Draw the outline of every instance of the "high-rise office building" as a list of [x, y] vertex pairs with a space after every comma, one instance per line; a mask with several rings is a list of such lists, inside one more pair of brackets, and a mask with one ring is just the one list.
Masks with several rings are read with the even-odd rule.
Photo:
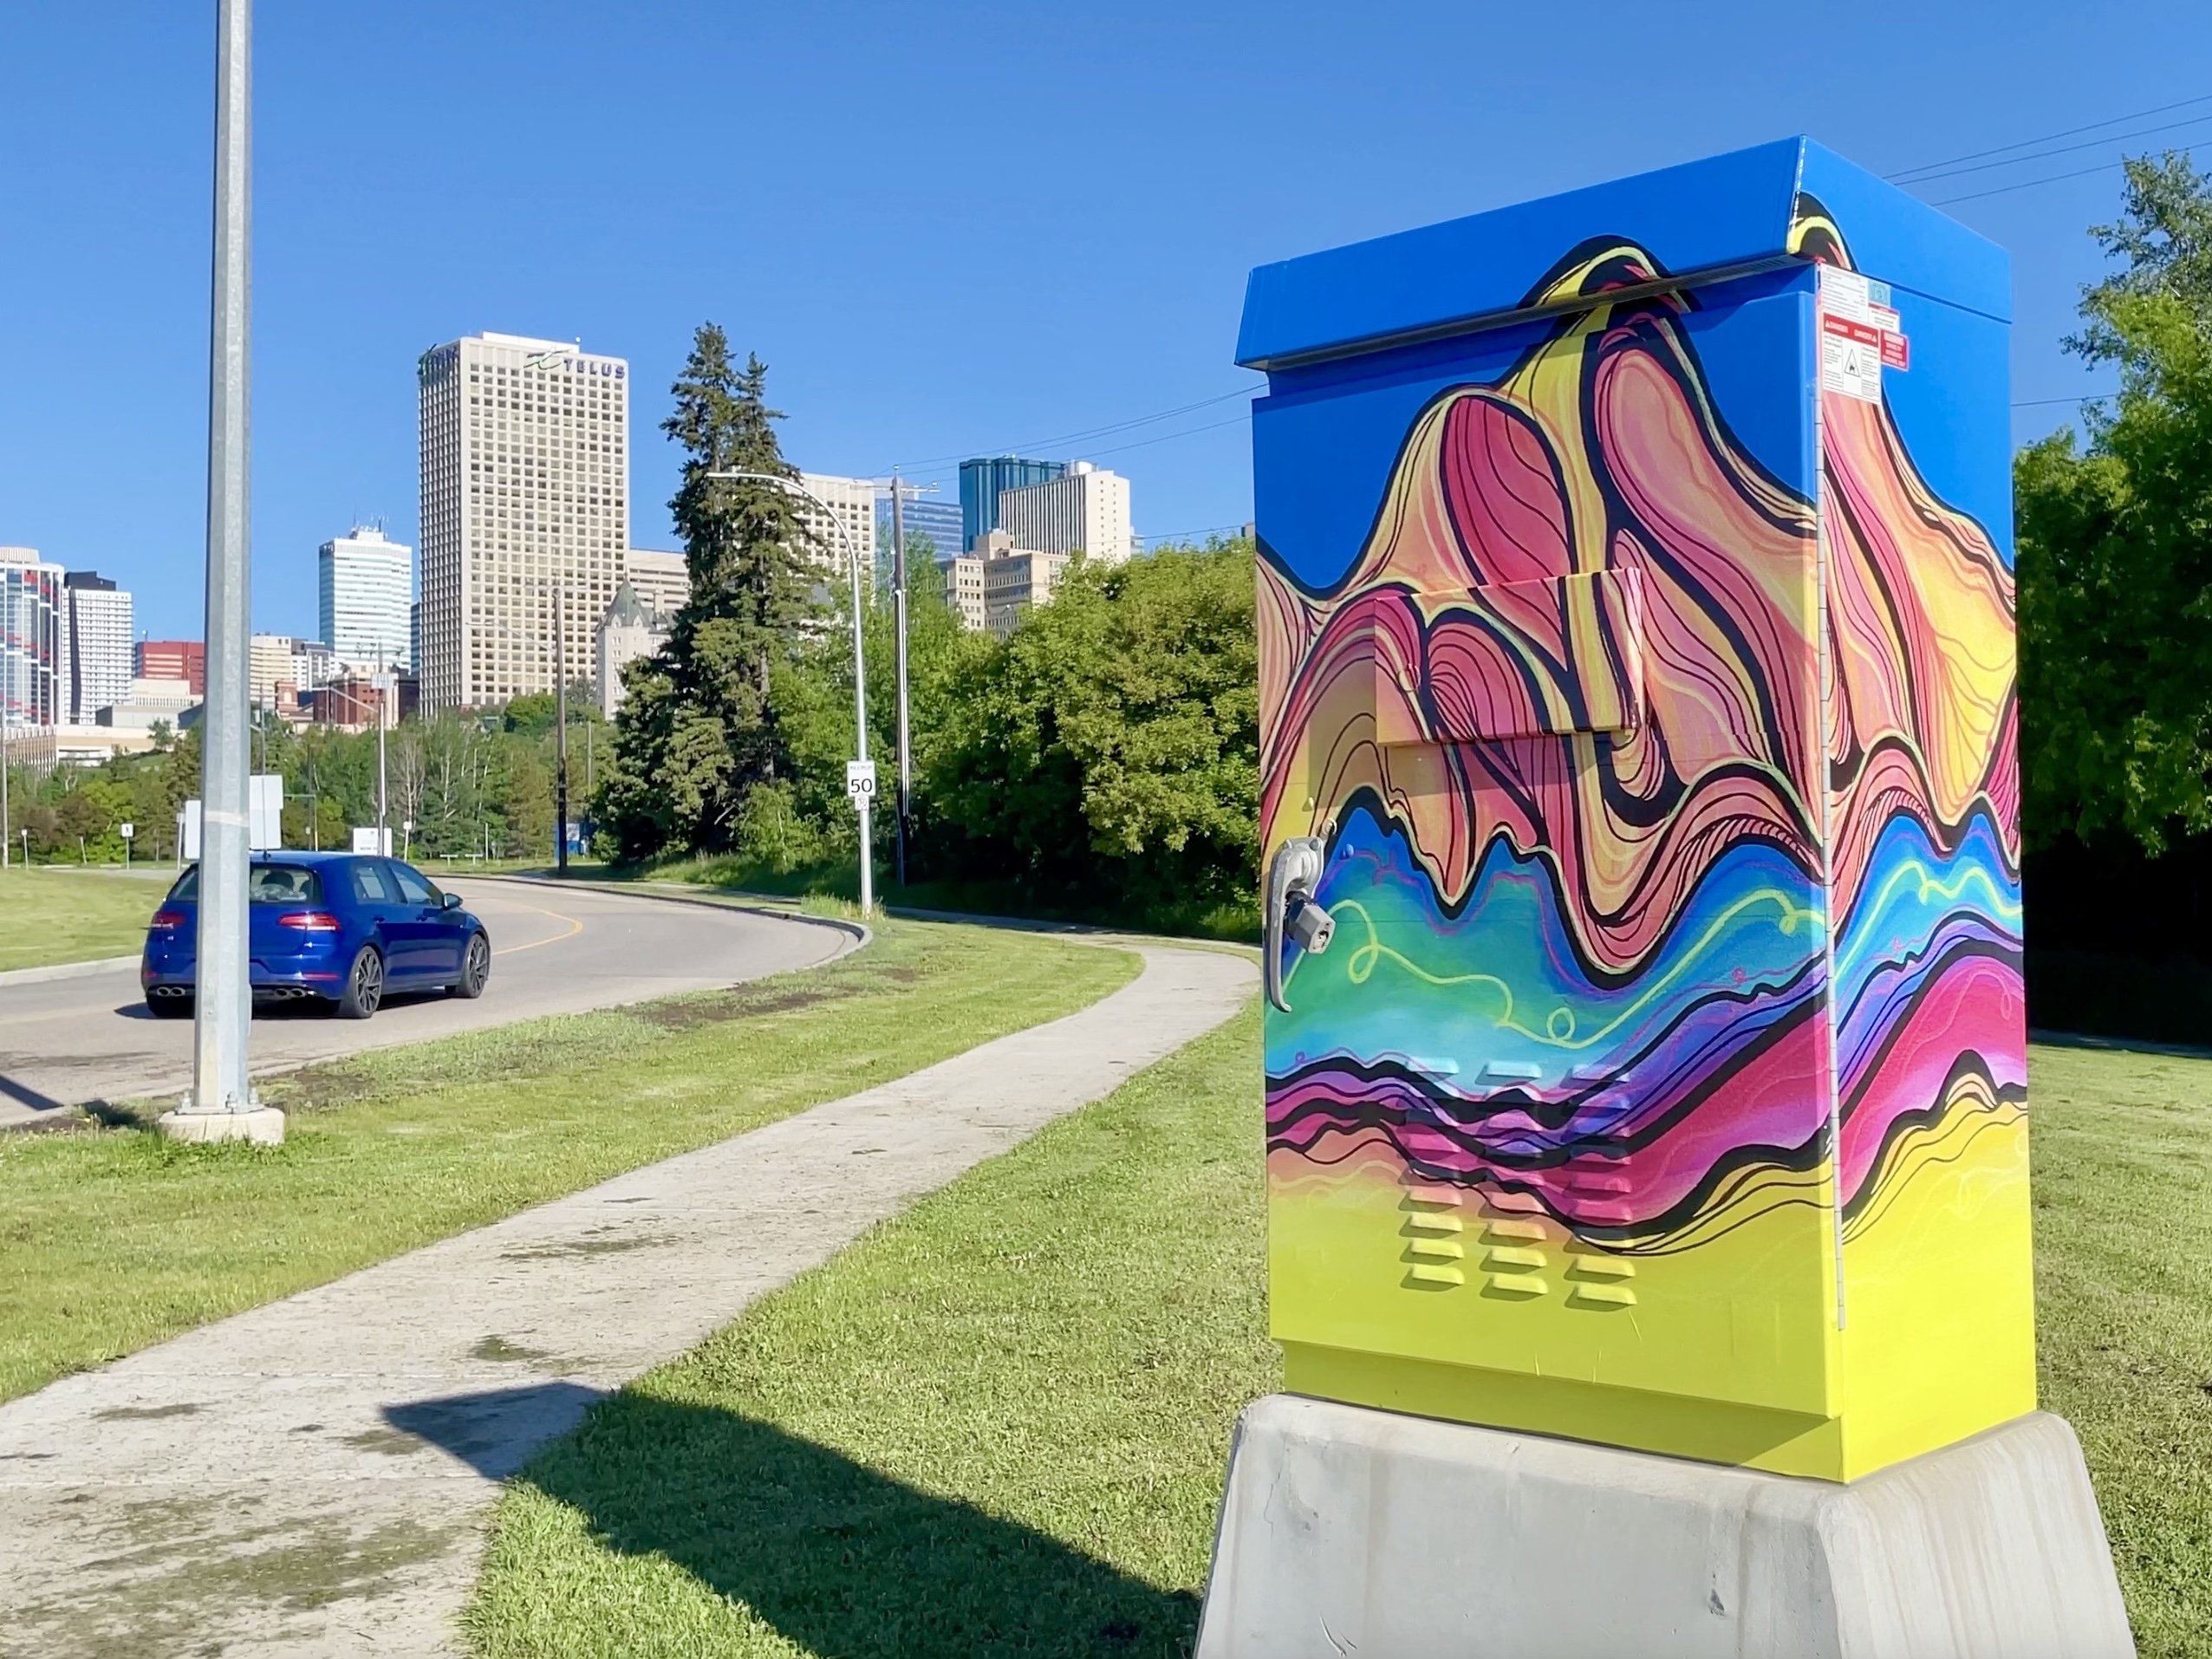
[[873, 480], [802, 472], [799, 482], [828, 506], [833, 523], [824, 518], [821, 509], [803, 496], [793, 498], [800, 519], [812, 534], [814, 544], [808, 553], [833, 581], [845, 582], [848, 539], [861, 560], [864, 582], [872, 582], [875, 547], [875, 486]]
[[132, 595], [94, 571], [68, 571], [64, 578], [65, 613], [63, 621], [68, 686], [65, 719], [69, 724], [92, 724], [99, 710], [126, 699], [133, 673], [133, 602]]
[[249, 700], [255, 708], [269, 708], [277, 706], [279, 686], [290, 686], [296, 693], [294, 661], [296, 641], [293, 636], [255, 633], [250, 638], [249, 657]]
[[556, 589], [565, 623], [562, 677], [575, 684], [594, 678], [594, 624], [615, 596], [628, 547], [628, 361], [564, 342], [485, 332], [429, 350], [418, 362], [420, 455], [420, 650], [417, 667], [426, 703], [433, 709], [488, 705], [553, 687]]
[[973, 548], [979, 537], [1000, 526], [999, 499], [1007, 490], [1052, 481], [1067, 472], [1067, 463], [1002, 456], [972, 459], [960, 463], [960, 488], [962, 518], [961, 552]]
[[309, 690], [329, 683], [338, 677], [345, 665], [326, 641], [294, 641], [291, 680], [303, 697]]
[[[909, 495], [903, 510], [904, 524], [910, 544], [918, 534], [931, 543], [931, 557], [940, 564], [966, 551], [969, 544], [964, 532], [964, 513], [959, 502], [933, 497]], [[879, 546], [887, 549], [893, 510], [888, 489], [879, 490], [876, 511], [876, 534]]]
[[625, 551], [624, 578], [631, 586], [639, 600], [665, 622], [670, 622], [690, 596], [690, 576], [686, 556], [680, 552], [631, 548]]
[[320, 638], [343, 664], [358, 667], [411, 666], [410, 610], [413, 587], [411, 548], [387, 539], [380, 528], [356, 526], [349, 535], [324, 543], [318, 550]]
[[1064, 576], [1073, 555], [993, 546], [1007, 534], [1003, 530], [986, 537], [986, 555], [980, 562], [986, 629], [997, 638], [1005, 639], [1018, 627], [1026, 610], [1049, 604], [1056, 587]]
[[1129, 480], [1112, 472], [1077, 461], [1060, 478], [1001, 492], [999, 501], [999, 527], [1010, 532], [1018, 548], [1054, 554], [1084, 552], [1089, 557], [1109, 563], [1124, 562], [1133, 552]]
[[40, 558], [35, 549], [0, 546], [0, 720], [12, 729], [53, 726], [66, 719], [68, 690], [64, 641], [65, 570]]
[[185, 681], [194, 697], [205, 695], [205, 651], [203, 641], [141, 641], [134, 649], [136, 678]]
[[940, 563], [940, 568], [944, 582], [946, 602], [967, 631], [983, 631], [988, 621], [985, 582], [986, 559], [979, 554], [966, 553]]

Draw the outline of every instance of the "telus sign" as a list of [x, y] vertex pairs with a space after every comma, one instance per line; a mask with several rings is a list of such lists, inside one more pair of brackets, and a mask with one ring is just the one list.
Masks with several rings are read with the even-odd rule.
[[[568, 373], [627, 380], [627, 363], [550, 352], [524, 359], [524, 368], [549, 368], [557, 364]], [[418, 361], [419, 377], [426, 381], [455, 368], [459, 361], [458, 343], [449, 343], [425, 352]]]

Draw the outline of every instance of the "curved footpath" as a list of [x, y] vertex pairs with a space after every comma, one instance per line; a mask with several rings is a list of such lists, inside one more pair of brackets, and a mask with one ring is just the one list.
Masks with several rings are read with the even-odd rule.
[[1140, 977], [1083, 1012], [988, 1043], [895, 1082], [824, 1105], [201, 1330], [0, 1408], [0, 1649], [74, 1658], [77, 1656], [432, 1656], [459, 1651], [453, 1621], [469, 1593], [496, 1485], [608, 1390], [693, 1346], [770, 1291], [833, 1254], [864, 1230], [1228, 1019], [1252, 993], [1258, 972], [1250, 956], [1142, 942]]

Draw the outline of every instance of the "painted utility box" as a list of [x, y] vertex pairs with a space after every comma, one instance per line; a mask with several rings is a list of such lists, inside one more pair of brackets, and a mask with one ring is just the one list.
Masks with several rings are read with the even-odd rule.
[[1373, 1406], [1845, 1480], [2032, 1410], [2034, 1395], [2019, 870], [2006, 256], [1960, 225], [1807, 140], [1793, 140], [1259, 269], [1251, 277], [1238, 359], [1270, 377], [1254, 413], [1265, 835], [1277, 970], [1265, 1038], [1272, 1322], [1291, 1390]]

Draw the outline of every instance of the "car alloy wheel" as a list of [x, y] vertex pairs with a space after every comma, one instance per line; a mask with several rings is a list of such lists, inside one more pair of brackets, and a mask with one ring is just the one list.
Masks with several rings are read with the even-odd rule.
[[365, 946], [358, 952], [348, 974], [346, 987], [336, 1009], [342, 1017], [363, 1020], [373, 1016], [380, 1005], [383, 986], [383, 967], [381, 958], [374, 947]]
[[479, 932], [472, 935], [465, 950], [461, 976], [452, 988], [459, 997], [472, 999], [480, 997], [486, 985], [491, 969], [491, 949], [486, 935]]

